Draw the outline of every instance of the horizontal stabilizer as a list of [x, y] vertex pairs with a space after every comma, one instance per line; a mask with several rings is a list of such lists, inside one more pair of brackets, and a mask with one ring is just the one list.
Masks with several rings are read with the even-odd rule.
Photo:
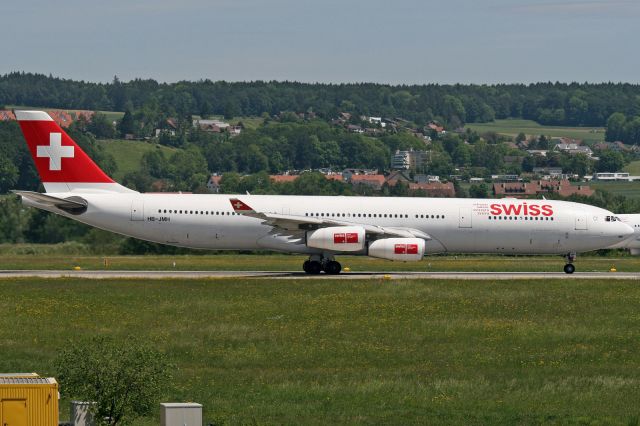
[[74, 211], [85, 210], [87, 207], [87, 201], [79, 197], [75, 196], [67, 198], [62, 198], [36, 192], [28, 191], [11, 191], [14, 193], [33, 202], [47, 206], [55, 207], [67, 211]]

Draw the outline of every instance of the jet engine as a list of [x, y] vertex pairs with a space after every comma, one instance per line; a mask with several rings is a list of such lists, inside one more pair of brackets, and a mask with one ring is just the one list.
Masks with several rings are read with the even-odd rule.
[[425, 240], [418, 238], [388, 238], [374, 241], [369, 244], [368, 251], [368, 256], [396, 261], [420, 261], [424, 255], [425, 251]]
[[363, 250], [365, 245], [365, 232], [364, 228], [357, 226], [339, 226], [335, 227], [320, 228], [316, 230], [307, 232], [306, 237], [306, 243], [308, 247], [328, 250], [332, 251], [353, 252]]

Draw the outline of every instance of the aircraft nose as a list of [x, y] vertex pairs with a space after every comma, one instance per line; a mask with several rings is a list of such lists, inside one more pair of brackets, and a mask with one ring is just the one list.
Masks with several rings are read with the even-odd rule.
[[619, 238], [626, 238], [630, 236], [634, 235], [635, 231], [634, 228], [627, 224], [622, 222], [619, 222], [619, 229], [620, 227], [619, 234]]

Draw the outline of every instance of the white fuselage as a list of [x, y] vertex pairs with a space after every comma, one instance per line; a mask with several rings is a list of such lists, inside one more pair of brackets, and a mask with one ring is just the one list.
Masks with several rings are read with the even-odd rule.
[[[76, 215], [26, 200], [25, 204], [51, 211], [96, 227], [141, 239], [171, 245], [203, 249], [240, 250], [269, 250], [313, 254], [321, 251], [306, 246], [304, 238], [293, 239], [273, 232], [273, 228], [261, 220], [235, 213], [230, 203], [229, 198], [242, 198], [257, 211], [306, 217], [316, 217], [358, 224], [417, 229], [432, 237], [426, 241], [426, 253], [454, 252], [459, 253], [560, 254], [588, 251], [612, 246], [627, 240], [634, 230], [621, 221], [605, 221], [611, 213], [601, 208], [575, 203], [551, 200], [403, 198], [324, 196], [226, 195], [170, 194], [142, 194], [132, 193], [71, 193], [49, 194], [63, 198], [72, 195], [81, 197], [89, 203], [86, 212]], [[542, 205], [550, 206], [543, 211]]]
[[617, 249], [621, 248], [625, 249], [629, 249], [632, 255], [640, 255], [640, 214], [617, 214], [616, 217], [620, 219], [620, 221], [628, 225], [634, 230], [634, 234], [630, 235], [626, 239], [606, 248]]

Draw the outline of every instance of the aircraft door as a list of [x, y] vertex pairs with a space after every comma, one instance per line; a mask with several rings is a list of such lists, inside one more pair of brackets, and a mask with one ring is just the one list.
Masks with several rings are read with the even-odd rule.
[[472, 228], [472, 209], [470, 208], [460, 208], [459, 211], [459, 228]]
[[575, 230], [587, 230], [587, 216], [584, 212], [580, 211], [577, 211], [575, 217]]
[[133, 199], [131, 206], [131, 220], [134, 221], [143, 221], [144, 219], [144, 202], [142, 198], [141, 197], [137, 197]]

